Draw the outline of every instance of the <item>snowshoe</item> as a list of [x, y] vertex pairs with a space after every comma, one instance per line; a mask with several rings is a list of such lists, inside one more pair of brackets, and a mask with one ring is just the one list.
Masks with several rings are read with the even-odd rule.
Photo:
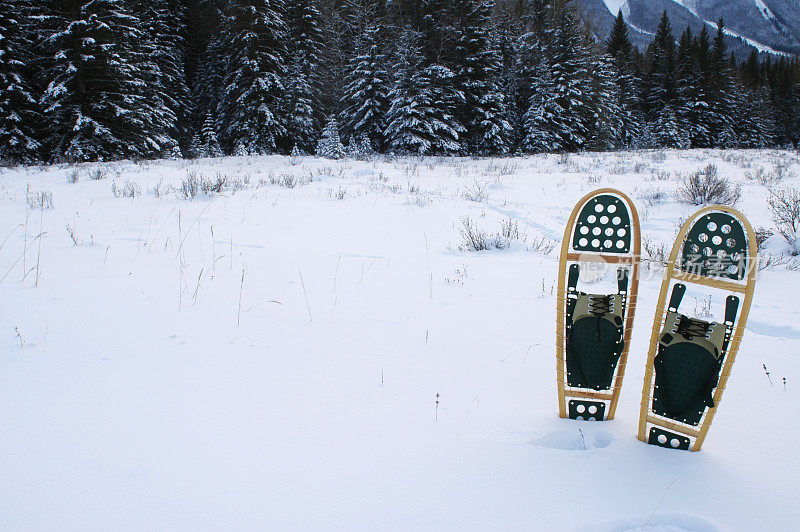
[[[695, 451], [700, 450], [720, 401], [743, 334], [752, 299], [757, 268], [755, 236], [749, 222], [735, 209], [723, 206], [710, 206], [700, 210], [683, 224], [668, 260], [653, 326], [642, 395], [638, 437], [641, 441], [664, 447]], [[688, 286], [717, 289], [727, 295], [723, 322], [718, 322], [692, 318], [678, 311]]]
[[[629, 198], [621, 192], [613, 189], [601, 189], [583, 197], [570, 214], [561, 248], [557, 302], [557, 380], [560, 417], [581, 420], [608, 420], [613, 419], [623, 379], [636, 302], [640, 248], [640, 231], [637, 211]], [[617, 276], [617, 292], [610, 294], [591, 294], [578, 291], [578, 283], [582, 269], [594, 269], [615, 267]]]

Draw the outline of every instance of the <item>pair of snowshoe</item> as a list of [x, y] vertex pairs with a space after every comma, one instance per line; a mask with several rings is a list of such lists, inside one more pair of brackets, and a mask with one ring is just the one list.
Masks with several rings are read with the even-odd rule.
[[[742, 214], [730, 207], [714, 205], [699, 210], [683, 224], [668, 259], [655, 314], [643, 386], [638, 437], [642, 441], [663, 447], [695, 451], [700, 450], [720, 401], [742, 337], [752, 299], [756, 273], [756, 243], [752, 227]], [[641, 238], [637, 209], [624, 193], [613, 189], [601, 189], [587, 195], [577, 204], [568, 221], [561, 249], [557, 301], [557, 378], [560, 417], [581, 420], [610, 420], [614, 417], [625, 370], [633, 325], [639, 278]], [[723, 322], [707, 321], [682, 314], [679, 307], [688, 286], [711, 288], [727, 293]], [[597, 277], [591, 270], [610, 268], [616, 271], [616, 293], [593, 294], [577, 290], [581, 274]]]

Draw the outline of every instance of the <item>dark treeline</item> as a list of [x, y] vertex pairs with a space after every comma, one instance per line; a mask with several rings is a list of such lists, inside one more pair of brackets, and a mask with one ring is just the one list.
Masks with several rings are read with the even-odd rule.
[[800, 61], [796, 58], [734, 58], [726, 49], [721, 30], [676, 33], [665, 14], [652, 43], [644, 54], [630, 44], [622, 15], [605, 43], [592, 38], [566, 0], [23, 0], [0, 0], [0, 162], [19, 163], [250, 154], [331, 152], [340, 136], [353, 152], [480, 155], [657, 147], [740, 147], [797, 146], [800, 141]]

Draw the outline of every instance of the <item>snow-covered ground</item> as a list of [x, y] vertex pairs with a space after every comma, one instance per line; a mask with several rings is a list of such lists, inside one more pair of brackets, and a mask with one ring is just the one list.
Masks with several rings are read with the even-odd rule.
[[[800, 273], [780, 264], [760, 272], [751, 318], [722, 404], [701, 453], [678, 452], [646, 445], [635, 439], [645, 359], [661, 272], [645, 265], [629, 361], [616, 420], [602, 423], [561, 420], [557, 417], [554, 336], [557, 253], [537, 244], [559, 241], [571, 208], [584, 193], [603, 186], [619, 187], [636, 201], [649, 249], [671, 244], [680, 222], [696, 209], [674, 200], [682, 176], [712, 163], [744, 191], [739, 207], [756, 226], [772, 227], [764, 186], [744, 174], [781, 165], [789, 174], [779, 186], [800, 185], [800, 161], [795, 153], [775, 151], [669, 151], [484, 160], [431, 158], [363, 161], [273, 157], [3, 169], [0, 178], [0, 308], [0, 529], [7, 530], [757, 530], [795, 530], [798, 517], [797, 402], [800, 337]], [[460, 251], [462, 218], [493, 234], [510, 218], [523, 234], [506, 249], [478, 252]], [[228, 179], [223, 191], [184, 200], [178, 188], [187, 177]], [[687, 294], [683, 310], [703, 314], [709, 294]], [[42, 192], [52, 194], [52, 209], [30, 209]], [[767, 246], [776, 257], [785, 244], [775, 235]], [[116, 197], [113, 190], [138, 190], [137, 198]]]

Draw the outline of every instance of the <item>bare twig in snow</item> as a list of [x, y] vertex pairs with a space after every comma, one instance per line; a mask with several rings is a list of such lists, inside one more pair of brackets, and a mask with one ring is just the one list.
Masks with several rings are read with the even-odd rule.
[[301, 282], [301, 284], [303, 291], [309, 317], [311, 323], [313, 320], [309, 302], [307, 295], [306, 289], [304, 283], [301, 270], [298, 268], [299, 275]]
[[665, 497], [667, 493], [678, 480], [678, 478], [676, 478], [665, 490], [662, 495], [658, 502], [651, 513], [646, 523], [647, 526], [649, 526], [651, 521], [660, 505]]
[[465, 423], [474, 405], [478, 403], [479, 400], [477, 395], [476, 395], [471, 402], [459, 428], [456, 438], [457, 439], [459, 438]]
[[337, 260], [334, 278], [333, 289], [334, 297], [332, 311], [331, 320], [331, 324], [334, 319], [336, 306], [338, 297], [337, 292], [337, 283], [339, 267], [341, 259], [340, 255]]
[[240, 317], [242, 309], [242, 303], [243, 287], [245, 276], [245, 267], [243, 266], [242, 270], [240, 286], [239, 300], [238, 304], [237, 319], [237, 326], [241, 325], [240, 324]]

